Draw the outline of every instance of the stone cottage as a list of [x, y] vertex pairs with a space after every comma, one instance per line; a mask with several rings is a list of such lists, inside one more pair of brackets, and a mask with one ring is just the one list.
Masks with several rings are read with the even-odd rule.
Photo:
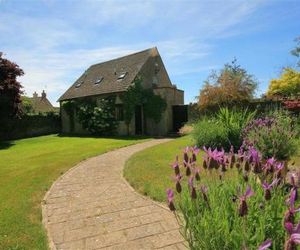
[[[157, 48], [156, 47], [122, 57], [90, 66], [58, 100], [62, 107], [62, 102], [82, 98], [92, 98], [97, 101], [97, 98], [101, 98], [111, 95], [115, 95], [116, 110], [115, 114], [119, 123], [117, 131], [118, 135], [132, 134], [165, 135], [177, 129], [181, 123], [185, 121], [186, 117], [181, 113], [186, 113], [186, 109], [182, 109], [184, 102], [184, 92], [172, 84], [169, 77]], [[135, 114], [130, 124], [128, 129], [123, 119], [123, 110], [121, 96], [133, 82], [137, 76], [141, 76], [143, 88], [152, 88], [154, 93], [159, 95], [167, 102], [167, 107], [163, 114], [159, 123], [156, 123], [152, 120], [144, 116], [142, 107], [137, 106], [135, 110]], [[70, 118], [65, 110], [61, 108], [62, 126], [62, 132], [67, 133], [86, 133], [76, 119], [75, 113], [73, 126], [70, 125]], [[174, 117], [177, 117], [175, 122]]]
[[30, 101], [30, 103], [32, 107], [32, 112], [35, 113], [41, 113], [54, 112], [58, 112], [58, 108], [55, 108], [48, 99], [45, 91], [43, 90], [40, 97], [36, 92], [34, 92], [32, 97], [27, 97], [28, 101]]

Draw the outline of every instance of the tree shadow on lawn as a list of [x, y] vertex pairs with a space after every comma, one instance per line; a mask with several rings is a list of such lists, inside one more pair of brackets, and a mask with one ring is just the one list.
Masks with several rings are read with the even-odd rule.
[[64, 133], [60, 133], [62, 134], [58, 134], [58, 137], [65, 137], [84, 138], [97, 138], [110, 139], [129, 140], [136, 140], [141, 139], [139, 140], [148, 139], [154, 139], [171, 138], [175, 138], [179, 136], [166, 135], [168, 136], [159, 136], [141, 135], [126, 135], [122, 136], [116, 135], [95, 135], [81, 134], [77, 134], [71, 133], [73, 134]]
[[154, 138], [153, 136], [137, 135], [131, 136], [127, 136], [109, 135], [98, 135], [80, 134], [74, 134], [62, 133], [57, 135], [59, 136], [57, 137], [66, 137], [83, 138], [92, 138], [113, 139], [126, 140], [149, 139]]
[[2, 150], [10, 148], [10, 147], [15, 145], [16, 144], [12, 141], [0, 141], [0, 150]]

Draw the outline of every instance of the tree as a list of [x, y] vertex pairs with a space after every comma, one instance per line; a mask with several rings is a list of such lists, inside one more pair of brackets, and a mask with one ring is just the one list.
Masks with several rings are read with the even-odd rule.
[[224, 105], [242, 102], [247, 101], [253, 99], [255, 90], [257, 86], [257, 82], [252, 75], [248, 74], [246, 70], [242, 68], [237, 63], [236, 58], [229, 64], [225, 64], [223, 69], [218, 73], [213, 71], [205, 82], [204, 87], [200, 90], [200, 94], [198, 98], [198, 104], [201, 109], [204, 109], [218, 105]]
[[34, 111], [31, 99], [30, 98], [26, 96], [22, 96], [21, 99], [21, 109], [23, 114], [30, 114], [34, 113]]
[[18, 65], [2, 57], [4, 53], [0, 52], [0, 120], [2, 124], [9, 119], [13, 118], [19, 115], [21, 111], [20, 105], [21, 101], [22, 87], [19, 81], [17, 81], [17, 77], [23, 75], [24, 73], [22, 69], [20, 69]]
[[271, 97], [273, 96], [288, 97], [295, 97], [300, 96], [300, 72], [296, 71], [295, 69], [289, 68], [284, 68], [283, 71], [278, 79], [273, 79], [270, 81], [269, 88], [267, 94], [267, 96]]
[[296, 46], [291, 52], [291, 54], [297, 57], [298, 58], [299, 58], [298, 62], [297, 63], [298, 67], [300, 67], [300, 36], [295, 39], [296, 45]]

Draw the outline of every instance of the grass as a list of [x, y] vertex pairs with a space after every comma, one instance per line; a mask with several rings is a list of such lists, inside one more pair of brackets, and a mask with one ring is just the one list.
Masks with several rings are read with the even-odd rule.
[[[186, 146], [190, 146], [195, 144], [192, 138], [188, 135], [163, 144], [158, 145], [144, 150], [133, 155], [126, 163], [124, 171], [124, 176], [133, 188], [140, 193], [148, 196], [155, 200], [164, 202], [166, 199], [166, 188], [174, 187], [174, 183], [171, 179], [174, 173], [170, 166], [174, 162], [176, 154], [180, 157], [182, 156], [182, 151]], [[299, 145], [299, 150], [296, 156], [291, 159], [295, 162], [295, 166], [300, 167], [300, 142]], [[201, 155], [198, 159], [198, 164], [202, 165], [202, 158]], [[236, 179], [237, 175], [231, 177]], [[218, 176], [214, 176], [213, 178], [218, 178]], [[207, 176], [203, 176], [205, 179]]]
[[142, 194], [147, 195], [156, 200], [160, 201], [164, 201], [166, 198], [165, 190], [169, 187], [174, 185], [170, 177], [173, 173], [170, 165], [175, 159], [177, 153], [180, 157], [184, 148], [188, 145], [193, 145], [192, 137], [188, 136], [184, 136], [169, 142], [152, 147], [137, 153], [128, 160], [125, 167], [124, 172], [124, 176], [133, 188]]
[[1, 178], [0, 187], [0, 249], [48, 249], [47, 237], [42, 224], [41, 209], [40, 203], [43, 197], [53, 182], [62, 174], [77, 163], [87, 158], [118, 148], [137, 143], [143, 141], [143, 138], [100, 138], [78, 137], [60, 137], [56, 135], [49, 135], [40, 137], [18, 140], [4, 143], [0, 143], [0, 174]]

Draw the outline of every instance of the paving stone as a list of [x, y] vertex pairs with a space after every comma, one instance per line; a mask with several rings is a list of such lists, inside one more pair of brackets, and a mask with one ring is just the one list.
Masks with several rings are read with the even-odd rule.
[[160, 143], [166, 142], [170, 139], [160, 139], [130, 146], [106, 153], [96, 157], [83, 161], [62, 176], [57, 180], [44, 198], [43, 207], [43, 220], [48, 232], [49, 239], [51, 243], [49, 248], [56, 249], [150, 249], [162, 248], [167, 249], [187, 249], [179, 232], [179, 226], [173, 214], [157, 203], [136, 193], [125, 181], [122, 177], [122, 170], [127, 159], [136, 152]]

